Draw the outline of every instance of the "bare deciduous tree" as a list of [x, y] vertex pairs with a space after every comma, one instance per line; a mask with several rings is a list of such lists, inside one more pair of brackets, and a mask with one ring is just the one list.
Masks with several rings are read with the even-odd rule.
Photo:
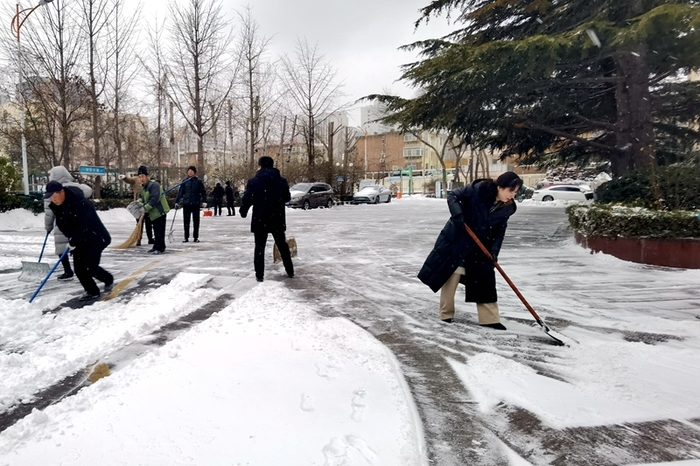
[[206, 173], [204, 154], [204, 137], [213, 130], [221, 115], [233, 86], [239, 63], [231, 57], [228, 48], [232, 35], [228, 21], [224, 17], [220, 2], [216, 0], [189, 0], [185, 2], [170, 1], [169, 5], [170, 23], [169, 78], [167, 82], [167, 93], [197, 139], [197, 157], [201, 174]]
[[113, 52], [111, 56], [112, 61], [111, 72], [107, 78], [106, 103], [111, 112], [111, 133], [117, 160], [117, 167], [120, 172], [124, 170], [123, 157], [123, 138], [122, 129], [125, 125], [122, 113], [125, 102], [128, 96], [127, 90], [135, 78], [137, 70], [136, 65], [135, 45], [137, 41], [136, 28], [140, 14], [140, 6], [132, 13], [125, 15], [124, 10], [124, 0], [114, 0], [114, 8], [113, 21], [111, 21], [107, 30], [107, 35], [110, 46]]
[[[163, 165], [163, 153], [166, 131], [174, 131], [174, 127], [168, 128], [166, 121], [169, 109], [171, 113], [170, 118], [171, 126], [174, 126], [174, 119], [172, 113], [173, 102], [169, 104], [166, 91], [168, 78], [165, 53], [163, 45], [163, 37], [165, 29], [165, 22], [157, 19], [148, 31], [148, 49], [146, 53], [139, 57], [140, 61], [148, 76], [147, 87], [155, 94], [156, 104], [156, 125], [151, 138], [155, 145], [156, 163], [159, 168]], [[171, 145], [175, 142], [170, 140]]]
[[[106, 46], [107, 42], [108, 26], [114, 18], [115, 5], [107, 0], [81, 0], [82, 13], [83, 17], [82, 26], [87, 56], [88, 91], [91, 99], [91, 115], [94, 164], [99, 167], [102, 163], [102, 155], [100, 149], [100, 142], [104, 129], [101, 124], [101, 99], [106, 86], [105, 82], [110, 71], [109, 67], [114, 51]], [[101, 177], [96, 175], [93, 187], [95, 199], [101, 199]]]
[[278, 94], [274, 89], [274, 83], [275, 75], [273, 65], [264, 59], [271, 39], [259, 34], [259, 26], [253, 17], [251, 7], [247, 6], [245, 11], [238, 13], [241, 29], [236, 51], [242, 62], [241, 82], [242, 92], [242, 100], [245, 106], [239, 114], [245, 113], [245, 126], [248, 156], [248, 171], [254, 171], [256, 154], [259, 144], [268, 138], [273, 116], [272, 110], [278, 103]]
[[318, 44], [310, 46], [305, 38], [298, 40], [294, 59], [287, 57], [282, 58], [282, 69], [281, 79], [287, 95], [291, 101], [290, 109], [294, 114], [298, 112], [304, 115], [304, 120], [301, 125], [301, 131], [304, 135], [307, 153], [310, 176], [313, 176], [316, 153], [315, 148], [315, 131], [318, 124], [317, 120], [320, 115], [332, 113], [337, 110], [337, 102], [343, 95], [341, 91], [342, 83], [336, 83], [337, 72], [319, 51]]
[[[70, 169], [73, 162], [72, 148], [81, 126], [89, 117], [89, 101], [85, 88], [85, 83], [79, 75], [79, 69], [84, 55], [83, 42], [79, 27], [80, 15], [75, 3], [57, 1], [47, 5], [33, 15], [32, 34], [22, 34], [22, 54], [24, 107], [27, 117], [27, 137], [30, 166], [41, 167], [46, 170], [60, 164]], [[5, 127], [5, 130], [19, 129], [19, 122]], [[16, 47], [14, 40], [11, 46]]]

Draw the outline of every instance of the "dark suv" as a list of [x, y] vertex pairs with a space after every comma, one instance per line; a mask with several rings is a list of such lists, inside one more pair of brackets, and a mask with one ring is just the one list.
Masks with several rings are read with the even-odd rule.
[[316, 207], [325, 207], [329, 208], [333, 206], [335, 202], [333, 198], [333, 192], [331, 186], [325, 183], [307, 182], [309, 183], [299, 183], [294, 185], [290, 188], [291, 198], [287, 205], [294, 208], [299, 208], [308, 209]]

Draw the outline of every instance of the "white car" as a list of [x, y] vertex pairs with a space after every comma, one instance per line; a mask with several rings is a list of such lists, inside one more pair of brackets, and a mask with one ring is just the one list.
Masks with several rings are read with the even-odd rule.
[[388, 203], [391, 201], [391, 191], [383, 186], [379, 185], [372, 185], [370, 186], [366, 186], [353, 195], [352, 203], [357, 204], [364, 203], [377, 204], [381, 202]]
[[548, 187], [536, 190], [532, 193], [532, 199], [538, 201], [570, 200], [581, 201], [593, 200], [593, 193], [588, 186], [566, 185], [553, 185]]

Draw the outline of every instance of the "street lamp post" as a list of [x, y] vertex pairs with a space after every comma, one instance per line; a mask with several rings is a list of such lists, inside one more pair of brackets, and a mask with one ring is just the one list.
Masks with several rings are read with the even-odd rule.
[[[20, 34], [21, 28], [27, 19], [37, 8], [53, 1], [54, 0], [40, 0], [36, 6], [27, 8], [20, 10], [19, 2], [16, 5], [16, 13], [12, 19], [11, 24], [11, 30], [17, 41], [18, 61], [18, 85], [17, 94], [21, 97], [23, 80], [22, 65], [22, 58], [20, 40]], [[29, 194], [29, 187], [28, 166], [25, 131], [25, 109], [23, 105], [20, 119], [21, 137], [22, 164], [24, 192], [25, 196]], [[19, 16], [25, 14], [21, 20]]]

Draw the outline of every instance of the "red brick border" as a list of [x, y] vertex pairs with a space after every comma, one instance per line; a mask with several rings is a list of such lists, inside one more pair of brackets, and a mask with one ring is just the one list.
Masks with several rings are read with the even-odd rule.
[[598, 236], [592, 236], [588, 237], [576, 232], [575, 239], [578, 244], [595, 252], [603, 252], [624, 260], [645, 264], [681, 268], [700, 269], [700, 239], [667, 239], [645, 238], [614, 238]]

